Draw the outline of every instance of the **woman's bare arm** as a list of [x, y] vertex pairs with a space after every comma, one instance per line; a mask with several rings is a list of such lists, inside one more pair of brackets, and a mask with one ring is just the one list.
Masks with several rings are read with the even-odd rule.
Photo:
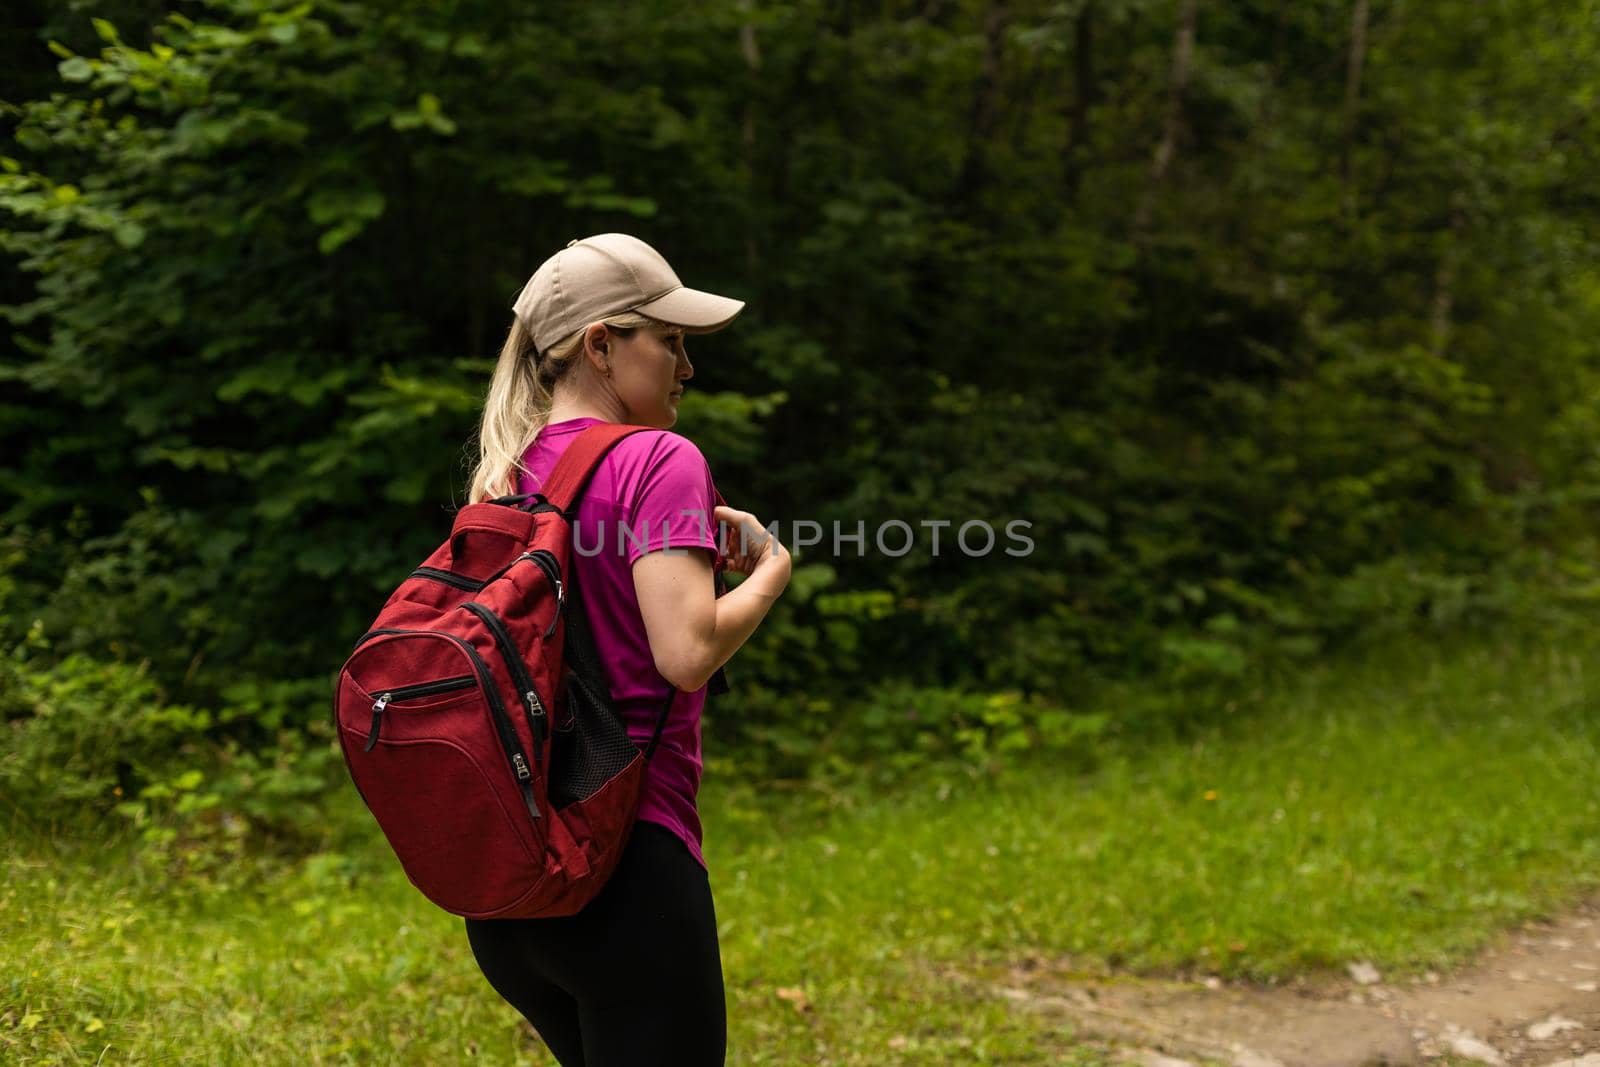
[[748, 575], [743, 582], [721, 597], [715, 597], [711, 553], [704, 548], [649, 552], [636, 561], [631, 571], [656, 669], [677, 689], [697, 691], [750, 637], [787, 584], [791, 572], [788, 550], [764, 532], [749, 514], [718, 507], [718, 517], [759, 531], [748, 550], [729, 549], [727, 569]]

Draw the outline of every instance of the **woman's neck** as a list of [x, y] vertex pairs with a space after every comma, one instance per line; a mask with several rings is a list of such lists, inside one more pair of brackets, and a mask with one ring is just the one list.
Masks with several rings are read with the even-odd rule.
[[611, 398], [598, 398], [581, 394], [575, 395], [558, 393], [552, 400], [548, 419], [549, 423], [567, 421], [578, 418], [588, 417], [610, 422], [621, 422], [626, 420], [622, 411], [609, 411], [617, 405], [608, 402]]
[[545, 422], [569, 422], [573, 419], [599, 419], [603, 422], [621, 422], [621, 419], [614, 418], [600, 409], [595, 403], [573, 402], [562, 402], [558, 400], [550, 406], [550, 415]]
[[575, 420], [581, 418], [595, 418], [604, 421], [611, 421], [601, 414], [590, 410], [564, 409], [557, 409], [553, 408], [547, 417], [546, 424], [552, 424]]

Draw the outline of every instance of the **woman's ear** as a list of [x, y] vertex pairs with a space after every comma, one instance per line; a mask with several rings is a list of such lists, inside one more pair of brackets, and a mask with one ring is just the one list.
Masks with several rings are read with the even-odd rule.
[[606, 324], [599, 322], [590, 324], [585, 333], [583, 349], [585, 358], [605, 377], [609, 377], [611, 373], [610, 364], [610, 349], [612, 339]]

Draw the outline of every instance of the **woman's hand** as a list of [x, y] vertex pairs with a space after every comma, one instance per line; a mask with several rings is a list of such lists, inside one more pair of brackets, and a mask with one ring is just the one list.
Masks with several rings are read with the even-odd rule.
[[[727, 544], [723, 555], [725, 570], [752, 577], [757, 570], [782, 572], [777, 588], [786, 586], [791, 567], [790, 552], [752, 514], [725, 506], [717, 506], [714, 511], [715, 518], [721, 523], [727, 523]], [[780, 577], [775, 573], [772, 578]]]

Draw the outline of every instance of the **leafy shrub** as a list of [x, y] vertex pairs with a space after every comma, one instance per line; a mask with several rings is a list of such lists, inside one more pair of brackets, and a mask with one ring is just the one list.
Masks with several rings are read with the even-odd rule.
[[30, 643], [13, 648], [0, 664], [0, 708], [6, 732], [4, 756], [0, 756], [0, 796], [14, 815], [32, 823], [112, 834], [120, 822], [138, 834], [154, 859], [192, 869], [212, 869], [238, 853], [244, 838], [300, 845], [329, 833], [322, 802], [344, 773], [325, 715], [310, 713], [325, 710], [332, 682], [319, 678], [274, 682], [244, 680], [229, 689], [226, 703], [215, 710], [169, 701], [146, 663], [130, 664], [74, 652], [56, 661], [40, 653], [37, 628]]
[[79, 811], [106, 816], [124, 799], [132, 799], [142, 787], [164, 781], [201, 759], [203, 734], [215, 719], [209, 710], [165, 702], [146, 664], [126, 664], [75, 653], [46, 666], [18, 646], [0, 662], [0, 701], [6, 729], [5, 753], [0, 758], [0, 787], [11, 806], [33, 819], [51, 821]]
[[816, 697], [796, 699], [760, 685], [740, 697], [739, 714], [749, 713], [756, 721], [744, 725], [732, 766], [741, 778], [863, 778], [886, 785], [941, 766], [960, 765], [990, 774], [1027, 755], [1047, 755], [1061, 764], [1086, 769], [1095, 763], [1095, 742], [1107, 728], [1111, 716], [1102, 711], [1078, 712], [1014, 690], [979, 692], [924, 686], [893, 680], [876, 684], [857, 697]]

